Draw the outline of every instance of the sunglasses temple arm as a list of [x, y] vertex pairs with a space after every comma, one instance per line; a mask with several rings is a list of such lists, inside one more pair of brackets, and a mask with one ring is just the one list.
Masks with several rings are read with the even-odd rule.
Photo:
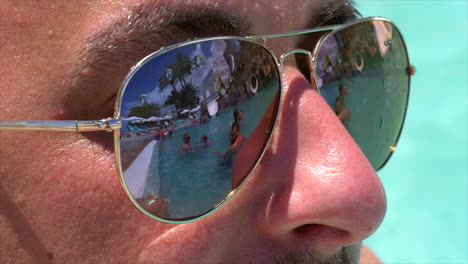
[[106, 131], [111, 132], [122, 127], [122, 120], [118, 119], [104, 119], [102, 120], [90, 120], [86, 121], [68, 120], [62, 120], [40, 121], [33, 120], [13, 121], [0, 121], [0, 130], [27, 131], [35, 131], [70, 132], [81, 132], [102, 131]]

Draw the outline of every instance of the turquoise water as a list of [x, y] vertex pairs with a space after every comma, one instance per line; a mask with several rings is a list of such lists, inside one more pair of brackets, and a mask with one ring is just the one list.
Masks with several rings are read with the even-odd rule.
[[468, 163], [468, 131], [467, 127], [468, 97], [468, 40], [468, 1], [370, 1], [357, 1], [360, 10], [364, 16], [384, 16], [394, 21], [402, 33], [407, 43], [411, 63], [416, 66], [417, 72], [412, 81], [409, 106], [406, 122], [397, 150], [388, 164], [379, 173], [387, 191], [388, 207], [387, 214], [381, 227], [374, 235], [365, 241], [386, 263], [468, 263]]
[[[245, 120], [240, 121], [241, 133], [247, 138], [253, 133], [271, 102], [271, 100], [278, 91], [278, 85], [265, 85], [259, 89], [257, 94], [234, 106], [226, 108], [221, 111], [206, 124], [192, 125], [176, 130], [171, 136], [165, 137], [161, 140], [159, 148], [159, 162], [156, 163], [152, 161], [150, 171], [158, 170], [160, 179], [160, 192], [159, 196], [168, 199], [169, 217], [181, 217], [199, 215], [211, 209], [218, 203], [225, 199], [232, 189], [232, 162], [226, 162], [215, 153], [223, 154], [230, 146], [231, 126], [234, 121], [233, 114], [235, 107], [244, 114]], [[184, 133], [189, 133], [191, 137], [190, 142], [193, 148], [190, 152], [182, 149]], [[200, 142], [201, 135], [207, 135], [211, 145], [203, 146]], [[253, 166], [255, 160], [253, 160], [251, 166]]]

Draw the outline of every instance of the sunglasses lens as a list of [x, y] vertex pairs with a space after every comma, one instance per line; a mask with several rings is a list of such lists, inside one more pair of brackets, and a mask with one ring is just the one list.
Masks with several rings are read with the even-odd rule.
[[148, 214], [169, 221], [189, 221], [210, 212], [232, 196], [253, 168], [264, 151], [277, 115], [280, 85], [279, 74], [275, 61], [271, 54], [260, 45], [246, 40], [218, 39], [193, 43], [150, 55], [135, 67], [124, 84], [120, 116], [125, 116], [120, 134], [120, 155], [124, 186], [139, 208]]
[[409, 76], [407, 72], [409, 65], [405, 44], [399, 32], [391, 23], [384, 21], [366, 21], [345, 28], [329, 36], [318, 49], [316, 72], [319, 89], [321, 94], [339, 117], [347, 129], [375, 169], [380, 169], [386, 162], [395, 148], [404, 120], [409, 92]]

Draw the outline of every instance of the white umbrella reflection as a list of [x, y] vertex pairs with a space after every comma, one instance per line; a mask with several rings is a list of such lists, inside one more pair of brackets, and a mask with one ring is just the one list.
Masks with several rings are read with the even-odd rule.
[[192, 112], [190, 113], [195, 112], [200, 110], [200, 106], [197, 106], [197, 107], [189, 111]]
[[145, 119], [149, 122], [153, 122], [157, 121], [164, 120], [164, 118], [152, 116], [153, 117], [151, 117], [147, 119]]
[[131, 122], [132, 121], [142, 120], [144, 118], [132, 116], [131, 117], [125, 118], [121, 118], [122, 121], [127, 121]]

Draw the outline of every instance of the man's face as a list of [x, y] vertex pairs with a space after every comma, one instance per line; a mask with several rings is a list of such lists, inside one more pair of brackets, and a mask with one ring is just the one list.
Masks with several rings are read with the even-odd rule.
[[[115, 166], [111, 133], [0, 132], [0, 241], [0, 262], [115, 263], [153, 262], [160, 263], [278, 263], [343, 261], [352, 263], [359, 258], [360, 242], [373, 233], [382, 221], [386, 208], [385, 195], [378, 176], [332, 110], [297, 69], [292, 58], [284, 68], [282, 109], [269, 148], [245, 185], [235, 197], [216, 213], [196, 222], [178, 225], [162, 223], [151, 219], [136, 210], [120, 187]], [[302, 29], [338, 13], [342, 4], [328, 1], [305, 0], [151, 1], [138, 0], [96, 1], [7, 1], [2, 1], [0, 31], [0, 120], [89, 120], [111, 117], [117, 91], [131, 66], [148, 54], [161, 48], [190, 38], [217, 35], [257, 35]], [[291, 37], [268, 43], [277, 55], [294, 48], [298, 40]], [[345, 14], [336, 20], [347, 19]]]

